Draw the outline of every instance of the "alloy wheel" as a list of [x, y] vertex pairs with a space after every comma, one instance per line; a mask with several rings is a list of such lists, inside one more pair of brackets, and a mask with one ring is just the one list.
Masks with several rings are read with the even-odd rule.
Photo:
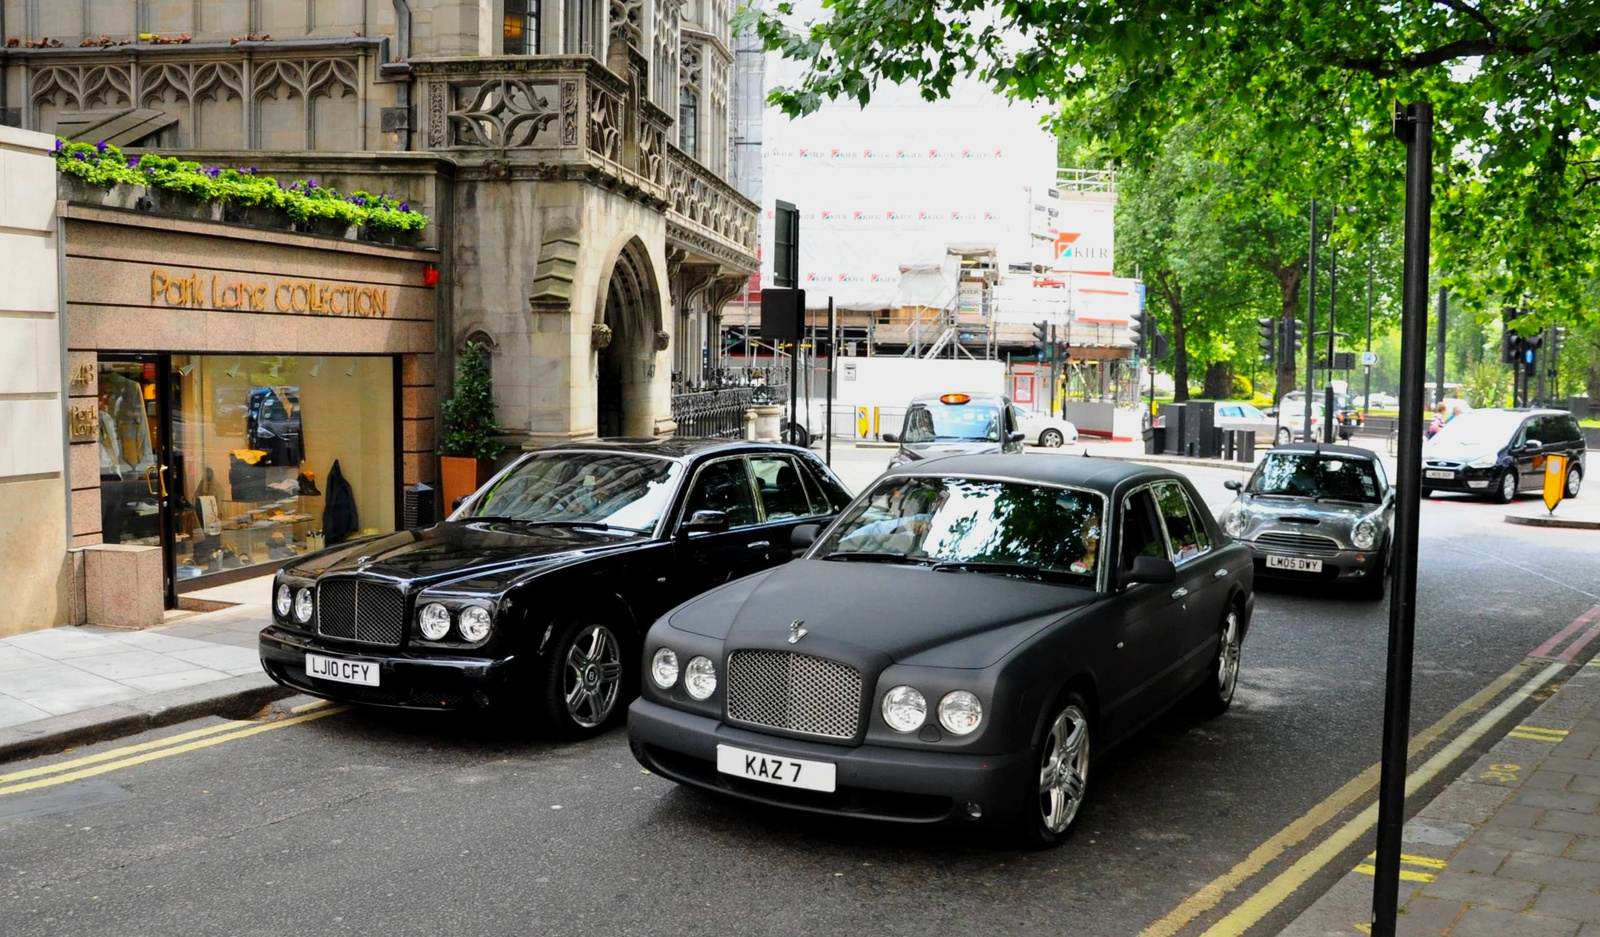
[[1217, 671], [1217, 686], [1219, 701], [1225, 703], [1231, 701], [1237, 685], [1242, 645], [1240, 636], [1239, 617], [1237, 609], [1229, 609], [1221, 635]]
[[1278, 430], [1277, 437], [1277, 442], [1280, 446], [1290, 444], [1292, 435], [1291, 431], [1288, 427], [1283, 427]]
[[1566, 498], [1577, 498], [1581, 485], [1582, 473], [1578, 468], [1574, 467], [1568, 471], [1566, 483]]
[[1061, 834], [1072, 824], [1084, 800], [1090, 761], [1090, 732], [1088, 716], [1078, 705], [1069, 705], [1056, 717], [1043, 746], [1040, 765], [1039, 808], [1044, 827], [1052, 834]]
[[564, 666], [563, 693], [568, 714], [575, 724], [586, 729], [598, 727], [609, 719], [619, 697], [622, 673], [620, 644], [611, 630], [601, 625], [590, 625], [579, 630], [569, 649]]
[[1060, 431], [1053, 429], [1047, 429], [1041, 433], [1039, 441], [1041, 446], [1049, 448], [1056, 448], [1062, 446], [1064, 442], [1064, 437]]
[[1502, 487], [1502, 499], [1506, 502], [1513, 501], [1517, 493], [1518, 482], [1515, 473], [1507, 472], [1503, 477], [1501, 485]]

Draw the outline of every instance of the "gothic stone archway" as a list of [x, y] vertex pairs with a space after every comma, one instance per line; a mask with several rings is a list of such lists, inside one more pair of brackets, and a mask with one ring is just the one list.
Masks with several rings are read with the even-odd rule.
[[653, 269], [644, 245], [634, 237], [620, 251], [602, 295], [596, 330], [602, 338], [596, 360], [596, 430], [599, 437], [653, 435], [656, 415], [651, 402], [661, 324], [661, 302]]

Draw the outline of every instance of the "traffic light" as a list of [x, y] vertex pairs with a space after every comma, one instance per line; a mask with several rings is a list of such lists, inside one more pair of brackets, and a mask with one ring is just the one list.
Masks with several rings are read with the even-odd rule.
[[1271, 366], [1276, 362], [1276, 340], [1278, 320], [1273, 318], [1257, 318], [1259, 339], [1258, 343], [1263, 364]]
[[1130, 335], [1130, 340], [1135, 350], [1136, 357], [1142, 358], [1147, 356], [1146, 325], [1146, 313], [1143, 309], [1131, 312], [1128, 326]]
[[1523, 337], [1512, 328], [1513, 321], [1522, 315], [1522, 311], [1513, 307], [1503, 307], [1502, 316], [1504, 327], [1502, 338], [1502, 363], [1517, 364], [1523, 361], [1525, 346]]
[[1071, 360], [1071, 347], [1069, 342], [1062, 341], [1058, 343], [1056, 360], [1063, 363]]
[[1300, 332], [1301, 324], [1298, 319], [1288, 318], [1283, 321], [1284, 330], [1282, 348], [1286, 364], [1292, 365], [1299, 362], [1303, 344]]
[[1048, 347], [1050, 337], [1049, 335], [1050, 329], [1048, 321], [1040, 321], [1034, 323], [1034, 342], [1042, 351]]

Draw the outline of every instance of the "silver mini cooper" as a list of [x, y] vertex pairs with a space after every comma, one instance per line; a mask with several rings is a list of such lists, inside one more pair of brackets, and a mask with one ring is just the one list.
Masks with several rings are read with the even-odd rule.
[[1382, 599], [1387, 572], [1394, 493], [1378, 455], [1368, 450], [1344, 445], [1299, 444], [1274, 447], [1267, 453], [1247, 483], [1231, 480], [1224, 484], [1240, 496], [1220, 516], [1224, 531], [1253, 550], [1257, 578], [1347, 585], [1367, 599]]

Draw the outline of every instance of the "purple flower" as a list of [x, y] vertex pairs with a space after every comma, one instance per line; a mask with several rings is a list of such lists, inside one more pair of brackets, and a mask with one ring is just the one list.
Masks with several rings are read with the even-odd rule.
[[401, 202], [399, 208], [400, 211], [404, 212], [408, 212], [411, 210], [409, 206], [408, 202]]
[[103, 140], [95, 144], [96, 150], [101, 154], [107, 153], [108, 144]]
[[81, 151], [77, 151], [72, 154], [73, 158], [80, 161], [87, 161], [87, 155]]
[[258, 173], [257, 167], [251, 166], [248, 170], [248, 174], [253, 176]]
[[319, 186], [315, 179], [309, 179], [305, 182], [308, 189], [315, 189]]
[[211, 178], [215, 179], [219, 177], [222, 171], [220, 168], [214, 167], [206, 167], [201, 170], [201, 172]]
[[65, 141], [60, 138], [57, 138], [55, 143], [54, 152], [59, 153], [65, 149]]
[[134, 157], [129, 163], [129, 167], [134, 169], [138, 168], [140, 163], [141, 157]]

